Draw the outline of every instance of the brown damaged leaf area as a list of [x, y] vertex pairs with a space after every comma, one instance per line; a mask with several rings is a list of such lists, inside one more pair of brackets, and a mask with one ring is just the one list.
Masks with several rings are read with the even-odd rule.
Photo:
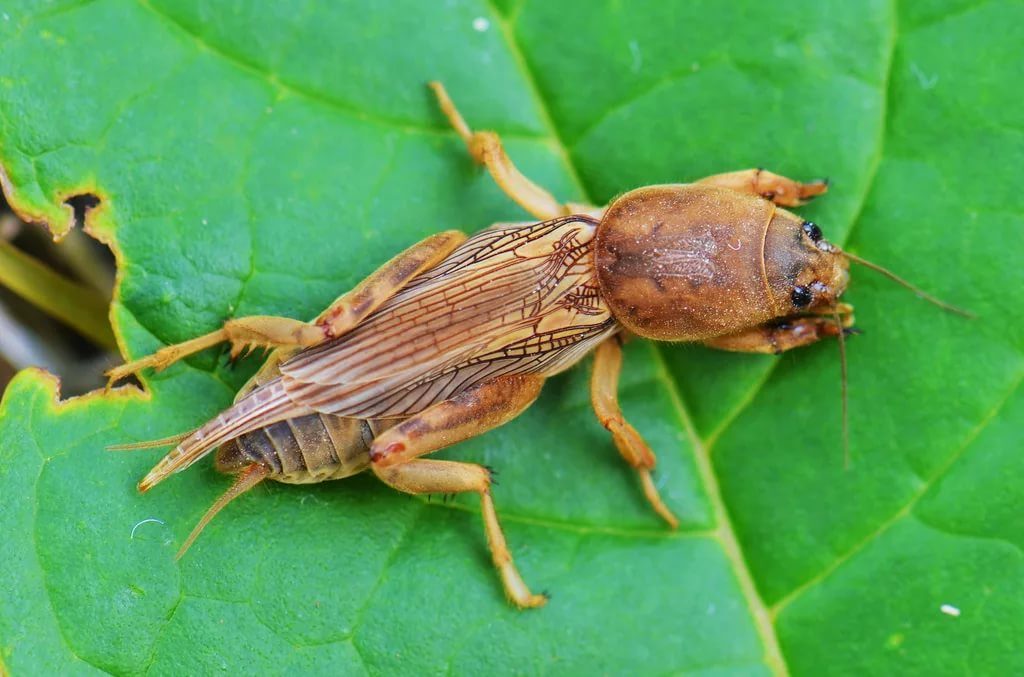
[[22, 200], [15, 189], [4, 167], [4, 163], [0, 160], [0, 182], [6, 202], [22, 221], [44, 227], [52, 236], [55, 242], [60, 242], [75, 226], [80, 226], [89, 234], [104, 244], [115, 250], [115, 245], [104, 229], [106, 217], [106, 204], [108, 200], [104, 192], [91, 182], [62, 190], [53, 196], [54, 200], [50, 209], [41, 209], [31, 206], [29, 200]]

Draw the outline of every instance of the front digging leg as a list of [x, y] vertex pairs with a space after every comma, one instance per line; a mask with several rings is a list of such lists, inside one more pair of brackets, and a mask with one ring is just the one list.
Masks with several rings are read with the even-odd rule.
[[837, 337], [841, 333], [847, 334], [856, 332], [852, 329], [853, 313], [839, 314], [839, 322], [834, 316], [828, 315], [803, 316], [792, 318], [784, 318], [735, 333], [706, 340], [702, 342], [707, 346], [728, 351], [770, 354], [778, 354], [796, 348], [812, 344], [828, 337]]
[[819, 180], [803, 183], [763, 169], [750, 169], [714, 175], [701, 179], [694, 183], [716, 186], [763, 197], [782, 207], [794, 207], [803, 205], [813, 198], [826, 192], [828, 187], [828, 180]]

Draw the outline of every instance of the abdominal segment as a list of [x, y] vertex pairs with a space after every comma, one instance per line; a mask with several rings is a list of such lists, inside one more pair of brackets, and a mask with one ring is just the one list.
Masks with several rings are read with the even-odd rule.
[[221, 472], [234, 473], [255, 462], [271, 469], [268, 478], [284, 483], [303, 484], [343, 478], [359, 473], [369, 466], [369, 451], [374, 435], [370, 421], [315, 413], [280, 421], [244, 434], [222, 445], [217, 453], [216, 466]]

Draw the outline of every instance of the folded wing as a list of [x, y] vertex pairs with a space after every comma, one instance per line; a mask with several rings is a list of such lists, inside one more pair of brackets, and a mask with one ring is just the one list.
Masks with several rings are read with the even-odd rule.
[[554, 373], [570, 366], [617, 327], [597, 293], [590, 258], [590, 245], [596, 224], [592, 219], [578, 216], [531, 224], [495, 226], [470, 238], [440, 264], [415, 280], [348, 334], [298, 354], [281, 365], [282, 387], [294, 404], [324, 413], [362, 418], [406, 417], [469, 387], [507, 373]]

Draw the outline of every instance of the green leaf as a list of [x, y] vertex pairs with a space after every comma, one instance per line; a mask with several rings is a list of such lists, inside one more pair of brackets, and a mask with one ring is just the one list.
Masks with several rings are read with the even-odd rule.
[[1024, 149], [1019, 34], [1024, 5], [1010, 0], [906, 2], [568, 2], [334, 3], [97, 2], [8, 2], [0, 16], [0, 157], [8, 200], [24, 216], [66, 231], [70, 196], [91, 192], [102, 199], [86, 226], [115, 249], [121, 272], [112, 317], [122, 348], [132, 357], [213, 329], [229, 316], [262, 313], [308, 318], [394, 253], [432, 232], [525, 217], [469, 159], [432, 104], [424, 82], [444, 80], [471, 125], [499, 130], [519, 167], [562, 198], [603, 202], [628, 188], [760, 165], [794, 177], [830, 176], [833, 191], [805, 211], [835, 240], [980, 316], [974, 322], [943, 313], [865, 269], [855, 268], [849, 295], [864, 333], [848, 342], [852, 466], [842, 463], [837, 350], [829, 343], [771, 358], [634, 342], [628, 346], [621, 393], [626, 414], [659, 453], [659, 484], [683, 526], [669, 533], [642, 500], [636, 480], [590, 412], [585, 365], [551, 381], [537, 405], [505, 428], [444, 452], [444, 457], [486, 461], [502, 472], [495, 500], [526, 581], [554, 595], [542, 611], [516, 612], [504, 601], [488, 559], [475, 498], [444, 505], [398, 495], [368, 477], [314, 486], [263, 486], [229, 506], [180, 563], [172, 553], [229, 480], [202, 463], [141, 497], [133, 485], [156, 460], [155, 453], [108, 454], [105, 445], [165, 436], [195, 426], [226, 406], [255, 363], [231, 367], [213, 350], [145, 379], [148, 395], [129, 388], [58, 403], [55, 380], [30, 369], [11, 382], [0, 410], [0, 529], [4, 536], [0, 602], [0, 665], [12, 673], [439, 672], [795, 674], [1014, 673], [1024, 669], [1024, 523], [1019, 519], [1024, 338], [1019, 302], [1024, 195], [1015, 178]]

